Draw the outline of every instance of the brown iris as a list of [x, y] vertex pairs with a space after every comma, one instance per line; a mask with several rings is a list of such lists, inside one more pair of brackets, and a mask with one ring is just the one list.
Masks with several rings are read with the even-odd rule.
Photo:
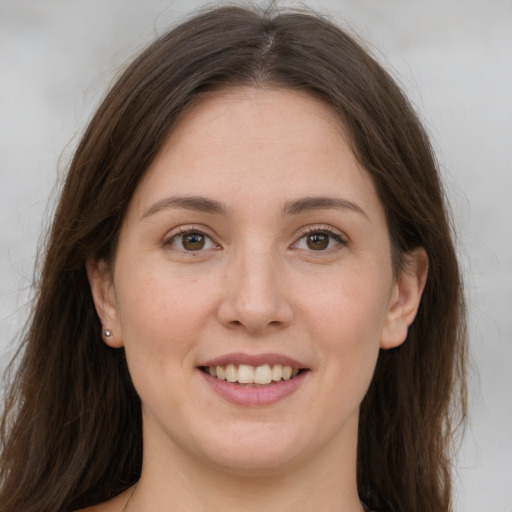
[[327, 248], [329, 244], [329, 235], [322, 233], [314, 233], [307, 235], [307, 245], [310, 249], [315, 250], [322, 250]]
[[187, 233], [182, 236], [182, 243], [184, 248], [189, 251], [194, 251], [199, 250], [203, 248], [205, 244], [205, 235], [198, 233]]

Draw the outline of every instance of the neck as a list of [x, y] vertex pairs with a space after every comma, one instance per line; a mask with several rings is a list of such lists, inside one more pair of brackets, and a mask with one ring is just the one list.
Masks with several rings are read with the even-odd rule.
[[[358, 498], [356, 479], [356, 442], [335, 442], [313, 456], [291, 462], [284, 467], [256, 471], [250, 470], [238, 471], [210, 465], [174, 448], [163, 450], [155, 438], [145, 441], [143, 471], [136, 491], [127, 512], [132, 509], [146, 512], [179, 510], [183, 512], [233, 512], [242, 510], [249, 512], [264, 510], [268, 512], [309, 512], [316, 509], [325, 512], [362, 512], [363, 508]], [[357, 424], [354, 431], [357, 440]]]

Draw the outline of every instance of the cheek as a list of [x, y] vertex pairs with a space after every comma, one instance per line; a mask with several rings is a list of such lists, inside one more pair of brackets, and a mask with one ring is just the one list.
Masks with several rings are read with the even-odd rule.
[[145, 353], [148, 357], [171, 353], [184, 355], [198, 338], [210, 311], [212, 299], [205, 289], [204, 283], [199, 280], [185, 280], [177, 278], [166, 269], [152, 268], [146, 265], [147, 272], [133, 271], [126, 280], [118, 285], [116, 301], [123, 340], [128, 356], [131, 351], [141, 356]]
[[118, 310], [121, 332], [131, 379], [145, 407], [154, 410], [165, 404], [165, 409], [177, 409], [181, 402], [171, 390], [181, 390], [193, 367], [191, 361], [193, 352], [200, 338], [200, 334], [204, 327], [208, 306], [204, 300], [198, 300], [195, 292], [197, 287], [194, 283], [177, 283], [162, 273], [142, 273], [138, 275], [132, 272], [129, 279], [118, 286]]
[[362, 274], [354, 271], [331, 280], [329, 284], [309, 295], [303, 302], [301, 307], [308, 319], [306, 323], [311, 338], [322, 352], [322, 365], [332, 393], [347, 393], [362, 399], [371, 380], [379, 352], [382, 333], [386, 317], [391, 281], [391, 274], [384, 279], [370, 269]]
[[328, 280], [324, 280], [321, 287], [308, 286], [300, 293], [303, 298], [300, 307], [305, 314], [310, 317], [309, 323], [322, 338], [331, 340], [335, 346], [359, 342], [358, 344], [369, 342], [379, 343], [388, 308], [389, 295], [392, 285], [391, 272], [387, 273], [381, 268], [370, 268], [358, 273], [357, 269], [351, 268], [334, 275]]

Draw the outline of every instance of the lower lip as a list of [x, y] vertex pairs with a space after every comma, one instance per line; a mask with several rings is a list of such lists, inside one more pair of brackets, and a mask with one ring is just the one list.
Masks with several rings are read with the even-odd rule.
[[237, 384], [215, 378], [200, 370], [198, 370], [215, 392], [231, 403], [242, 406], [249, 407], [266, 406], [275, 403], [296, 391], [306, 378], [310, 371], [303, 371], [293, 378], [286, 381], [282, 381], [264, 386], [249, 386]]

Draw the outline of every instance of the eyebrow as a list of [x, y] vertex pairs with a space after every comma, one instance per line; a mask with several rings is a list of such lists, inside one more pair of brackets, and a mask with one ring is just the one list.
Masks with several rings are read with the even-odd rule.
[[283, 208], [283, 215], [296, 215], [317, 210], [332, 209], [339, 209], [350, 210], [362, 215], [367, 219], [369, 218], [365, 211], [360, 206], [353, 202], [339, 197], [321, 196], [316, 197], [307, 197], [299, 199], [299, 200], [286, 202]]
[[200, 196], [176, 196], [162, 199], [154, 203], [149, 209], [145, 211], [141, 218], [142, 220], [163, 210], [173, 208], [180, 208], [207, 213], [222, 215], [226, 215], [226, 209], [223, 204], [217, 201]]
[[[143, 213], [142, 220], [163, 210], [175, 208], [180, 208], [207, 213], [221, 215], [226, 215], [227, 211], [226, 207], [221, 202], [200, 196], [174, 196], [159, 200]], [[297, 215], [317, 210], [334, 209], [339, 209], [350, 210], [362, 215], [368, 219], [368, 216], [362, 208], [354, 202], [339, 197], [319, 196], [314, 197], [307, 197], [292, 201], [286, 202], [282, 209], [283, 216]]]

